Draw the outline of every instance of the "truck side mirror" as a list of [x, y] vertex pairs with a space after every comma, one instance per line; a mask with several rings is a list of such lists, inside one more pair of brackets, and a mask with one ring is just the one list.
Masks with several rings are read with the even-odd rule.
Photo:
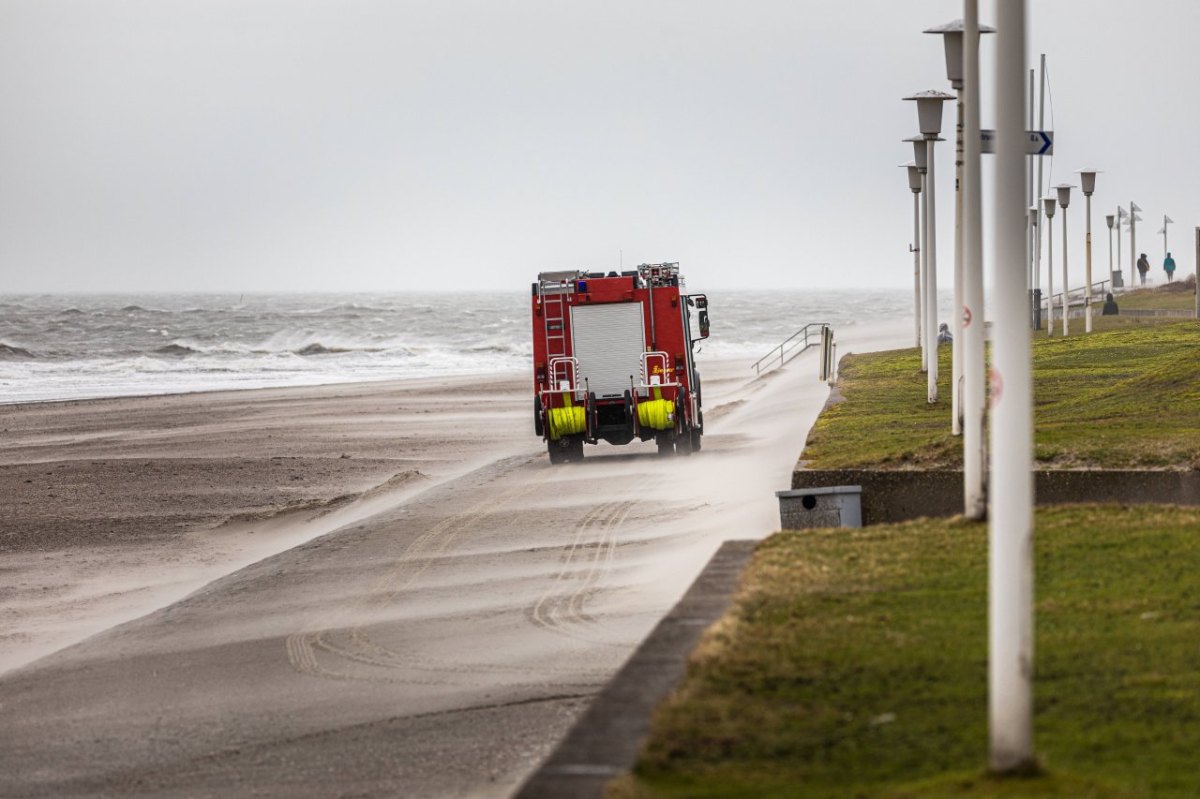
[[701, 339], [705, 339], [709, 336], [710, 326], [709, 316], [707, 310], [701, 310], [699, 313], [699, 321], [700, 335]]
[[693, 298], [695, 307], [702, 310], [707, 308], [707, 299], [705, 295], [695, 295]]

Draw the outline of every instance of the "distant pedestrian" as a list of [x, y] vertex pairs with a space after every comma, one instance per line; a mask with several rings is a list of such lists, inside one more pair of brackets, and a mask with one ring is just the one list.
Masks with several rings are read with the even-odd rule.
[[1163, 267], [1166, 272], [1168, 282], [1173, 282], [1173, 275], [1176, 268], [1175, 262], [1170, 252], [1168, 252], [1166, 258], [1165, 258]]
[[1147, 274], [1149, 272], [1150, 266], [1146, 254], [1142, 253], [1136, 264], [1140, 279], [1141, 286], [1145, 286]]
[[1113, 293], [1107, 292], [1101, 315], [1119, 315], [1119, 308], [1117, 302], [1115, 301]]
[[947, 323], [940, 323], [937, 338], [937, 344], [953, 343], [953, 335], [950, 330]]

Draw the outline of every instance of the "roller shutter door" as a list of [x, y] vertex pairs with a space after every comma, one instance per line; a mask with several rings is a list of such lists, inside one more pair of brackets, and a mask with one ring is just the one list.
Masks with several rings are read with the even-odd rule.
[[598, 398], [621, 397], [630, 389], [630, 376], [638, 380], [641, 356], [645, 349], [643, 313], [643, 303], [634, 302], [571, 307], [573, 353], [578, 362], [580, 385], [586, 377], [588, 387]]

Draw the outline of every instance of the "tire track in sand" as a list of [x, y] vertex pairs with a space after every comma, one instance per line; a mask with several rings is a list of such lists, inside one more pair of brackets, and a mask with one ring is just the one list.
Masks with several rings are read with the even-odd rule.
[[580, 631], [598, 622], [585, 611], [586, 603], [596, 591], [600, 579], [610, 570], [616, 545], [616, 534], [636, 503], [631, 501], [610, 503], [592, 508], [578, 523], [574, 539], [562, 557], [563, 564], [545, 591], [527, 611], [526, 616], [531, 623], [548, 631], [593, 644], [607, 644]]
[[[408, 588], [466, 531], [510, 502], [535, 490], [536, 485], [523, 485], [507, 490], [499, 496], [481, 501], [465, 511], [449, 516], [417, 536], [394, 562], [371, 586], [362, 600], [309, 626], [307, 630], [287, 636], [285, 645], [288, 661], [295, 670], [303, 674], [333, 679], [380, 680], [419, 684], [442, 685], [446, 681], [396, 675], [396, 669], [415, 666], [414, 658], [391, 650], [371, 640], [364, 621], [390, 605]], [[386, 670], [383, 674], [351, 671], [354, 664]], [[323, 663], [318, 651], [335, 661], [333, 666]], [[349, 629], [349, 641], [343, 641], [338, 632]], [[434, 671], [445, 671], [444, 664], [435, 664]]]

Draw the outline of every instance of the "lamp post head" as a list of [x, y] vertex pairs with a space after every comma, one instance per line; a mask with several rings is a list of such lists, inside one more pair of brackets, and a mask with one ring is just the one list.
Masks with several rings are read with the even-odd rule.
[[[965, 25], [963, 19], [957, 19], [945, 24], [927, 29], [923, 33], [930, 34], [939, 34], [943, 36], [946, 64], [947, 78], [955, 89], [961, 89], [963, 85], [963, 46], [965, 31]], [[979, 24], [979, 34], [992, 33], [996, 30], [990, 26]]]
[[915, 194], [921, 193], [922, 187], [922, 183], [921, 172], [914, 161], [899, 165], [907, 170], [908, 179], [910, 190]]
[[[927, 171], [928, 165], [926, 138], [920, 135], [901, 140], [901, 141], [912, 143], [913, 147], [914, 162], [919, 171], [923, 173]], [[940, 137], [933, 140], [936, 141], [944, 141]]]
[[1094, 193], [1096, 176], [1100, 171], [1093, 169], [1082, 169], [1077, 171], [1080, 176], [1082, 192], [1086, 197], [1090, 197]]
[[927, 139], [936, 139], [941, 132], [943, 111], [943, 102], [956, 99], [953, 95], [935, 90], [929, 90], [904, 98], [907, 101], [915, 101], [917, 105], [920, 133]]
[[1111, 214], [1107, 214], [1105, 218], [1106, 220], [1107, 226], [1110, 230], [1114, 227], [1115, 215]]
[[1064, 211], [1068, 208], [1070, 200], [1070, 194], [1071, 190], [1075, 186], [1068, 184], [1060, 184], [1054, 187], [1057, 193], [1058, 204]]
[[1056, 200], [1052, 197], [1043, 197], [1042, 200], [1045, 214], [1048, 219], [1052, 219], [1054, 217], [1056, 208]]

